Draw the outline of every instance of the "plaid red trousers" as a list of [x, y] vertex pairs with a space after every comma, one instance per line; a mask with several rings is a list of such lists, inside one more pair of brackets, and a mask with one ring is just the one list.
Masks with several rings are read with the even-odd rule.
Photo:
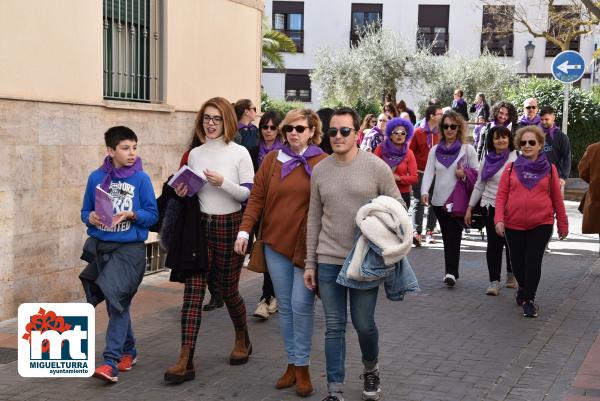
[[[215, 272], [216, 284], [223, 298], [236, 331], [246, 330], [246, 308], [238, 289], [240, 275], [244, 260], [244, 256], [236, 254], [233, 249], [242, 217], [242, 211], [225, 215], [210, 215], [201, 213], [201, 227], [204, 231], [207, 241], [209, 268]], [[195, 347], [196, 341], [201, 323], [202, 304], [204, 299], [209, 271], [186, 278], [181, 318], [182, 328], [182, 346]]]

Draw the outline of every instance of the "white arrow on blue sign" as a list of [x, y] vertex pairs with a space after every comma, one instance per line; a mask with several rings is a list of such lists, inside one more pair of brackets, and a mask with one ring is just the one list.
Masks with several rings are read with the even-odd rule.
[[558, 80], [564, 83], [572, 83], [581, 79], [585, 71], [585, 61], [582, 55], [576, 51], [568, 50], [560, 53], [553, 59], [552, 66], [552, 75]]

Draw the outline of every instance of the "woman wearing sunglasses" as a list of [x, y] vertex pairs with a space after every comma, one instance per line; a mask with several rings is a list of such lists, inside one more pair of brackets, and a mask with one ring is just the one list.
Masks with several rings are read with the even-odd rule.
[[[499, 182], [505, 167], [517, 158], [517, 154], [514, 148], [514, 140], [511, 130], [502, 126], [492, 128], [486, 140], [487, 153], [480, 165], [478, 178], [471, 196], [464, 220], [467, 227], [471, 225], [473, 208], [480, 203], [487, 234], [487, 242], [486, 257], [490, 284], [486, 291], [487, 295], [498, 296], [501, 286], [500, 282], [503, 250], [505, 246], [505, 239], [496, 235], [494, 223], [496, 197]], [[506, 258], [507, 270], [506, 287], [513, 288], [517, 285], [512, 270], [507, 246], [506, 248]]]
[[377, 125], [371, 129], [364, 130], [364, 134], [363, 139], [360, 145], [361, 149], [369, 152], [373, 152], [376, 147], [383, 141], [384, 137], [385, 128], [389, 118], [386, 114], [382, 113], [377, 117]]
[[538, 307], [534, 302], [541, 275], [541, 269], [545, 248], [551, 237], [556, 214], [559, 238], [564, 239], [568, 234], [568, 221], [560, 188], [559, 176], [556, 167], [550, 163], [543, 152], [543, 148], [545, 137], [543, 131], [538, 126], [528, 126], [517, 130], [515, 145], [521, 153], [516, 160], [504, 169], [500, 182], [496, 199], [495, 230], [500, 237], [505, 237], [508, 245], [512, 268], [519, 285], [516, 295], [516, 301], [523, 309], [523, 317], [537, 317]]
[[365, 130], [369, 130], [373, 128], [377, 125], [377, 116], [373, 114], [367, 114], [363, 120], [357, 135], [357, 145], [360, 147], [362, 140], [363, 139]]
[[[247, 328], [245, 305], [238, 288], [244, 257], [234, 252], [233, 247], [242, 217], [242, 203], [248, 199], [254, 176], [252, 162], [247, 150], [234, 142], [237, 129], [236, 115], [230, 102], [221, 97], [217, 97], [206, 101], [198, 112], [195, 124], [195, 131], [202, 144], [191, 150], [188, 160], [188, 167], [205, 179], [206, 183], [197, 193], [200, 206], [200, 229], [206, 238], [200, 239], [194, 237], [195, 233], [187, 233], [191, 237], [188, 241], [205, 241], [208, 253], [208, 265], [205, 271], [183, 270], [184, 292], [181, 322], [181, 333], [182, 345], [178, 361], [165, 372], [164, 380], [169, 383], [181, 383], [195, 378], [195, 370], [192, 362], [197, 338], [201, 322], [202, 305], [207, 283], [207, 270], [216, 272], [216, 282], [227, 308], [235, 330], [235, 340], [234, 347], [230, 355], [230, 365], [246, 364], [252, 351]], [[182, 184], [174, 190], [179, 197], [185, 197], [189, 191], [186, 185]]]
[[406, 205], [409, 210], [412, 186], [418, 182], [418, 177], [416, 160], [413, 152], [409, 148], [409, 144], [414, 132], [414, 128], [411, 121], [397, 117], [389, 121], [386, 126], [385, 134], [385, 138], [381, 145], [376, 148], [374, 153], [385, 161], [392, 170], [397, 186]]
[[[259, 128], [260, 132], [258, 145], [249, 151], [254, 167], [255, 174], [257, 172], [265, 157], [270, 152], [280, 150], [283, 146], [283, 141], [279, 126], [281, 119], [280, 114], [275, 111], [268, 111], [264, 113], [259, 122]], [[263, 276], [262, 294], [253, 316], [265, 320], [272, 314], [278, 311], [278, 302], [274, 292], [273, 285], [269, 273], [265, 272]]]
[[477, 155], [473, 146], [466, 144], [465, 139], [466, 124], [462, 116], [451, 109], [443, 114], [440, 127], [441, 137], [440, 143], [434, 146], [429, 153], [422, 184], [421, 193], [422, 201], [426, 206], [429, 202], [429, 189], [435, 178], [435, 184], [431, 201], [437, 218], [440, 224], [444, 244], [445, 274], [443, 281], [449, 287], [453, 287], [459, 277], [459, 267], [460, 249], [462, 234], [462, 219], [451, 215], [452, 211], [447, 209], [446, 202], [454, 190], [458, 180], [467, 180], [466, 168], [477, 169]]
[[308, 396], [313, 390], [309, 373], [311, 342], [313, 330], [314, 302], [314, 293], [304, 286], [304, 263], [306, 256], [306, 222], [310, 197], [310, 176], [315, 165], [327, 156], [317, 145], [321, 142], [321, 121], [316, 113], [307, 109], [295, 109], [287, 113], [280, 127], [285, 137], [283, 147], [266, 155], [256, 175], [252, 192], [246, 208], [234, 250], [241, 255], [245, 255], [248, 245], [249, 234], [257, 227], [262, 214], [262, 236], [265, 246], [264, 252], [268, 268], [279, 304], [279, 321], [288, 363], [286, 370], [276, 383], [276, 388], [281, 389], [290, 387], [296, 384], [296, 393], [301, 396]]

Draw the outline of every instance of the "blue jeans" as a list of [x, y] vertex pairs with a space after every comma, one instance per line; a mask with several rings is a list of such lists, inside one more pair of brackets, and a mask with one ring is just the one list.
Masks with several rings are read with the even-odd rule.
[[345, 377], [345, 355], [346, 351], [345, 334], [347, 319], [347, 299], [349, 293], [350, 303], [350, 312], [353, 325], [357, 332], [362, 356], [363, 363], [368, 370], [373, 369], [378, 359], [378, 331], [374, 318], [379, 286], [366, 290], [353, 289], [337, 284], [336, 279], [341, 269], [341, 265], [324, 264], [318, 263], [318, 286], [324, 310], [326, 327], [325, 340], [326, 372], [329, 391], [340, 391]]
[[104, 362], [116, 367], [120, 360], [123, 354], [127, 353], [136, 356], [135, 343], [135, 338], [132, 329], [130, 314], [131, 301], [128, 302], [123, 312], [119, 313], [107, 300], [106, 302], [109, 319], [106, 334], [106, 346], [103, 355]]
[[265, 243], [265, 255], [268, 268], [279, 305], [279, 320], [281, 333], [283, 337], [288, 360], [288, 364], [299, 366], [308, 366], [310, 362], [314, 317], [314, 293], [304, 286], [304, 269], [293, 267], [293, 262], [285, 256], [275, 251]]

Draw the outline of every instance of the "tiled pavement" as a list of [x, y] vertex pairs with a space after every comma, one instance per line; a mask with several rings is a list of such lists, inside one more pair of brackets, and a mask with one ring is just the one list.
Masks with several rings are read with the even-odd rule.
[[[483, 243], [474, 239], [465, 241], [461, 258], [461, 278], [455, 289], [448, 289], [442, 284], [443, 260], [441, 246], [435, 245], [413, 250], [409, 257], [424, 291], [397, 303], [387, 301], [381, 293], [377, 313], [380, 336], [380, 363], [385, 400], [543, 400], [600, 401], [600, 262], [597, 258], [598, 237], [573, 234], [568, 241], [552, 242], [552, 253], [545, 255], [542, 279], [537, 302], [541, 306], [539, 319], [524, 319], [514, 302], [512, 290], [503, 289], [498, 298], [483, 295], [487, 282]], [[15, 362], [0, 365], [0, 400], [245, 400], [297, 400], [293, 390], [275, 390], [274, 382], [285, 366], [282, 343], [278, 332], [277, 315], [265, 323], [248, 317], [254, 352], [247, 366], [231, 367], [227, 363], [233, 340], [233, 328], [224, 308], [204, 315], [196, 356], [197, 380], [178, 386], [165, 386], [162, 381], [163, 371], [177, 358], [179, 342], [179, 304], [181, 300], [181, 285], [168, 282], [166, 273], [147, 277], [133, 303], [134, 327], [138, 338], [139, 364], [130, 372], [122, 373], [118, 385], [105, 385], [94, 379], [25, 379], [18, 376]], [[321, 304], [317, 302], [311, 371], [316, 392], [306, 400], [320, 400], [325, 390], [323, 340], [324, 322]], [[362, 371], [356, 336], [349, 324], [346, 381], [346, 400], [360, 400], [361, 382], [358, 377]], [[250, 315], [258, 297], [261, 282], [257, 275], [245, 271], [240, 288]], [[15, 320], [0, 323], [0, 347], [15, 347]], [[106, 322], [104, 307], [99, 307], [97, 317], [97, 350], [101, 353]], [[569, 204], [573, 232], [578, 232], [573, 203]]]

